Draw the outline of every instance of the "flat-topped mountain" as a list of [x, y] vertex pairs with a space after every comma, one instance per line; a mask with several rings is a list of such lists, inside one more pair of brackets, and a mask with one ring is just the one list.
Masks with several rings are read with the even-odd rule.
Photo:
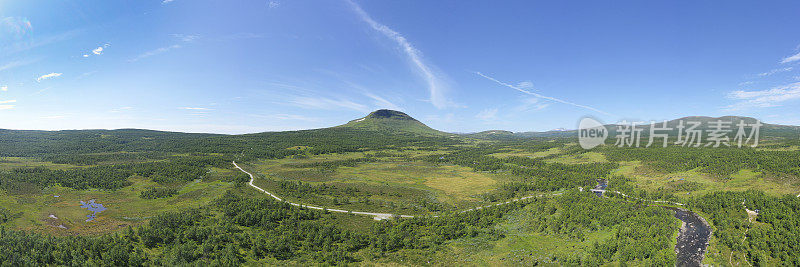
[[369, 119], [387, 119], [408, 120], [417, 121], [417, 120], [410, 116], [402, 112], [393, 110], [384, 109], [380, 109], [370, 113], [369, 115], [364, 118]]
[[405, 132], [430, 135], [448, 135], [448, 134], [431, 128], [403, 112], [399, 111], [385, 109], [381, 109], [370, 113], [370, 114], [362, 118], [356, 119], [338, 127], [361, 129], [380, 131], [401, 132]]

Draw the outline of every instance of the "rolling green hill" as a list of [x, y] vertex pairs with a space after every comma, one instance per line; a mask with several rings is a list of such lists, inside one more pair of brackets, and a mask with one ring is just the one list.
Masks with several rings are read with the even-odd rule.
[[384, 109], [380, 109], [373, 112], [365, 117], [353, 120], [343, 125], [336, 127], [359, 129], [386, 132], [400, 132], [415, 133], [425, 135], [451, 135], [451, 134], [439, 131], [431, 128], [410, 116], [402, 112], [398, 111]]

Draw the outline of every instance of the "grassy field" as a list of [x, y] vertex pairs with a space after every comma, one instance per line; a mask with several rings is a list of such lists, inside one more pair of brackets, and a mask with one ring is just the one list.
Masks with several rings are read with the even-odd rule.
[[637, 186], [650, 191], [681, 188], [680, 184], [693, 184], [694, 190], [675, 190], [675, 195], [679, 197], [684, 197], [694, 195], [703, 195], [710, 192], [723, 191], [744, 191], [750, 189], [755, 189], [764, 191], [773, 194], [795, 194], [800, 191], [800, 185], [795, 182], [786, 181], [777, 177], [771, 177], [760, 173], [745, 169], [727, 177], [719, 178], [701, 172], [697, 169], [682, 172], [668, 173], [660, 173], [649, 170], [638, 161], [631, 162], [620, 162], [620, 168], [614, 171], [610, 176], [621, 175], [633, 179]]
[[[256, 184], [272, 190], [280, 196], [292, 200], [293, 196], [274, 181], [299, 181], [311, 186], [333, 186], [342, 190], [350, 190], [350, 198], [367, 198], [371, 201], [384, 204], [372, 205], [364, 203], [339, 203], [335, 206], [373, 210], [412, 211], [422, 211], [411, 207], [422, 205], [418, 202], [440, 203], [457, 208], [469, 208], [483, 203], [479, 195], [493, 189], [505, 179], [503, 174], [497, 174], [474, 172], [470, 168], [453, 165], [445, 165], [412, 160], [407, 158], [432, 152], [404, 151], [401, 157], [385, 157], [376, 162], [363, 162], [353, 167], [349, 166], [338, 167], [334, 170], [325, 170], [313, 167], [297, 167], [309, 163], [362, 158], [364, 153], [331, 154], [303, 159], [263, 160], [247, 165], [258, 177]], [[303, 195], [303, 203], [323, 205], [332, 205], [332, 197]], [[351, 193], [354, 189], [359, 193]], [[380, 209], [375, 209], [377, 205]]]
[[564, 155], [550, 159], [546, 160], [547, 162], [554, 163], [571, 164], [594, 163], [603, 163], [608, 161], [602, 153], [594, 152], [584, 152], [586, 153], [574, 154], [570, 154]]
[[[14, 193], [0, 189], [0, 207], [6, 208], [13, 214], [14, 219], [6, 223], [6, 227], [51, 233], [56, 235], [95, 234], [109, 233], [131, 225], [141, 224], [151, 217], [169, 211], [175, 211], [185, 208], [202, 206], [221, 195], [229, 188], [233, 186], [233, 183], [220, 181], [221, 177], [237, 173], [233, 169], [211, 168], [209, 178], [204, 181], [197, 180], [181, 185], [172, 185], [178, 189], [178, 194], [172, 197], [157, 199], [144, 199], [140, 197], [141, 192], [149, 188], [163, 186], [149, 180], [138, 177], [128, 178], [134, 184], [115, 191], [94, 189], [78, 190], [57, 186], [34, 190], [28, 193]], [[16, 158], [12, 160], [7, 159], [0, 165], [0, 169], [40, 166], [48, 168], [77, 168], [77, 166], [41, 162], [29, 159]], [[86, 222], [87, 217], [91, 212], [80, 207], [80, 201], [88, 202], [93, 199], [106, 207], [106, 211], [99, 213], [94, 221]]]
[[564, 152], [561, 148], [550, 148], [549, 150], [541, 151], [531, 152], [519, 149], [511, 149], [507, 152], [495, 153], [489, 155], [500, 158], [510, 157], [512, 156], [521, 157], [526, 157], [535, 158], [548, 156]]
[[0, 157], [0, 171], [6, 170], [10, 170], [15, 168], [32, 167], [43, 167], [51, 169], [62, 169], [81, 168], [82, 166], [73, 165], [67, 164], [58, 164], [50, 162], [41, 161], [31, 158], [9, 157]]

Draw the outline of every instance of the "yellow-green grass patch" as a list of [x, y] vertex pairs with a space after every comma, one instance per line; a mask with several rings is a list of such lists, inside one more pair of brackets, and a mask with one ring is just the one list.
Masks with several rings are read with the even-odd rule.
[[743, 169], [738, 172], [731, 175], [721, 177], [717, 177], [701, 172], [699, 168], [693, 169], [688, 171], [669, 173], [660, 173], [651, 170], [638, 161], [620, 162], [620, 167], [616, 170], [612, 172], [612, 175], [623, 175], [633, 180], [636, 185], [649, 191], [656, 191], [665, 188], [669, 188], [676, 183], [687, 182], [699, 183], [700, 189], [689, 192], [676, 192], [675, 195], [681, 198], [693, 195], [704, 195], [711, 192], [722, 191], [744, 191], [750, 189], [761, 190], [771, 194], [795, 194], [800, 191], [800, 185], [793, 179], [782, 179], [782, 177], [772, 177], [747, 169]]
[[523, 150], [516, 149], [506, 152], [494, 153], [489, 155], [499, 158], [514, 157], [525, 157], [534, 158], [543, 157], [560, 153], [563, 151], [561, 148], [550, 148], [550, 149], [542, 151], [531, 152]]
[[[136, 225], [146, 221], [150, 218], [167, 211], [174, 211], [184, 208], [201, 206], [222, 195], [233, 183], [217, 181], [211, 182], [202, 182], [198, 181], [189, 183], [180, 188], [178, 194], [172, 197], [160, 199], [143, 199], [139, 197], [142, 191], [159, 185], [151, 181], [135, 177], [129, 179], [133, 185], [114, 191], [92, 189], [88, 190], [77, 190], [56, 186], [43, 189], [39, 194], [8, 195], [6, 191], [0, 191], [0, 205], [15, 214], [15, 219], [5, 224], [11, 228], [53, 233], [57, 235], [90, 234], [99, 234], [111, 232], [130, 225]], [[88, 201], [95, 198], [96, 203], [102, 204], [107, 210], [97, 214], [96, 219], [90, 222], [85, 221], [91, 212], [80, 207], [80, 201]]]
[[553, 163], [572, 164], [595, 163], [601, 163], [608, 162], [605, 156], [601, 153], [592, 151], [593, 152], [588, 152], [577, 154], [570, 154], [546, 160], [548, 162]]

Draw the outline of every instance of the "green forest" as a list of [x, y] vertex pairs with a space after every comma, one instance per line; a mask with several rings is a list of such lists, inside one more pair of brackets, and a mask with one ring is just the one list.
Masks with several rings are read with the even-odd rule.
[[[800, 264], [800, 213], [800, 198], [786, 193], [800, 187], [800, 152], [793, 141], [775, 137], [764, 149], [748, 148], [705, 149], [676, 147], [658, 148], [622, 148], [603, 146], [588, 151], [578, 148], [573, 137], [469, 137], [338, 127], [316, 130], [238, 135], [189, 134], [138, 130], [37, 132], [4, 130], [0, 138], [0, 191], [4, 199], [0, 206], [0, 265], [21, 266], [56, 265], [77, 266], [230, 265], [251, 264], [276, 265], [347, 265], [351, 264], [456, 265], [462, 260], [484, 257], [479, 265], [507, 265], [514, 256], [524, 265], [552, 264], [594, 266], [665, 266], [677, 264], [676, 242], [682, 223], [674, 215], [675, 202], [703, 217], [713, 230], [703, 262], [718, 265], [746, 263], [763, 266]], [[135, 210], [100, 213], [96, 222], [82, 222], [87, 212], [74, 203], [62, 204], [62, 198], [95, 199], [113, 210], [115, 194]], [[370, 217], [331, 209], [363, 210], [372, 207], [374, 212], [392, 210], [412, 212], [413, 218], [394, 216], [377, 221]], [[516, 255], [532, 247], [515, 248], [509, 240], [523, 240], [555, 246], [550, 252], [531, 252], [521, 259]], [[287, 200], [279, 201], [248, 186], [251, 177], [232, 166], [234, 160], [255, 176], [253, 181]], [[599, 179], [609, 181], [603, 197], [588, 191], [599, 185]], [[391, 179], [373, 175], [373, 166], [384, 166]], [[291, 205], [289, 201], [320, 205], [327, 209], [318, 210]], [[478, 191], [458, 184], [477, 181], [486, 190]], [[466, 242], [485, 244], [467, 252], [460, 246]], [[204, 192], [216, 192], [200, 201], [194, 200]], [[112, 221], [117, 227], [101, 228]], [[146, 212], [156, 204], [159, 211]]]

